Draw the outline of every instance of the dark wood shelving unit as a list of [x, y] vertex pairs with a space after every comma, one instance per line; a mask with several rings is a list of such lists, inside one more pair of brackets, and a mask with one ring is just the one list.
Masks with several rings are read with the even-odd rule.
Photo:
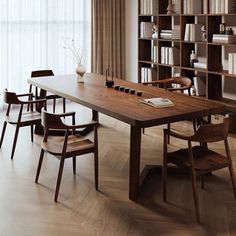
[[[232, 26], [236, 27], [236, 13], [222, 14], [199, 13], [197, 14], [183, 14], [183, 0], [179, 0], [180, 7], [179, 5], [180, 12], [175, 14], [167, 15], [167, 10], [168, 0], [153, 0], [156, 1], [157, 8], [153, 15], [138, 14], [139, 36], [140, 34], [140, 22], [153, 22], [157, 25], [158, 31], [158, 39], [148, 38], [138, 38], [138, 82], [141, 83], [141, 67], [149, 67], [156, 70], [156, 77], [152, 80], [160, 80], [172, 76], [177, 73], [183, 76], [187, 76], [193, 79], [194, 76], [198, 76], [199, 74], [205, 78], [206, 88], [206, 95], [201, 97], [223, 103], [228, 107], [230, 111], [236, 112], [236, 100], [227, 98], [224, 98], [223, 91], [223, 80], [232, 80], [236, 79], [236, 75], [232, 74], [229, 74], [227, 70], [223, 69], [222, 64], [224, 49], [230, 47], [235, 49], [236, 44], [213, 43], [212, 40], [213, 34], [219, 34], [219, 25], [226, 20], [227, 17], [235, 18], [235, 24]], [[206, 41], [184, 41], [185, 27], [189, 23], [199, 23], [205, 25], [207, 38]], [[180, 53], [179, 57], [180, 61], [180, 65], [170, 65], [161, 63], [161, 47], [177, 47], [180, 49]], [[192, 68], [190, 65], [190, 56], [191, 50], [197, 50], [200, 49], [206, 54], [203, 57], [207, 65], [207, 69], [201, 68]], [[180, 39], [166, 39], [160, 38], [160, 34], [161, 30], [171, 30], [176, 21], [178, 23], [180, 30]], [[158, 61], [154, 63], [151, 59], [151, 51], [154, 44], [158, 49]], [[207, 1], [208, 9], [210, 0], [198, 0], [202, 2], [203, 7], [203, 2]], [[139, 14], [140, 12], [140, 0], [139, 2]], [[236, 96], [236, 90], [234, 95]]]

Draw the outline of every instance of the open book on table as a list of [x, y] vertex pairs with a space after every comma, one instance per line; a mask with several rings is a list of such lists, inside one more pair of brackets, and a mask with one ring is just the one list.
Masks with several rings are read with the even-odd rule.
[[166, 98], [148, 98], [150, 99], [145, 99], [141, 100], [142, 103], [158, 108], [170, 107], [174, 106], [174, 103], [170, 100]]

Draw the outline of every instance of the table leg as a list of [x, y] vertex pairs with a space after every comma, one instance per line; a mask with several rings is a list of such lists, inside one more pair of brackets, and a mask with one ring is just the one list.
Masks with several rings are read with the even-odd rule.
[[129, 199], [131, 200], [135, 200], [137, 197], [139, 188], [140, 164], [141, 144], [141, 128], [139, 127], [131, 126], [130, 133], [130, 164], [129, 183]]
[[92, 120], [98, 121], [99, 123], [99, 116], [97, 111], [93, 110], [92, 111]]

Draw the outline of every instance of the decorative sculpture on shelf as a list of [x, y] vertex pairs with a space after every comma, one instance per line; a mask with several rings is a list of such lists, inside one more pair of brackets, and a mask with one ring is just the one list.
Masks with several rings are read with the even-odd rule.
[[167, 14], [170, 15], [175, 14], [174, 7], [173, 3], [172, 5], [172, 0], [169, 0], [167, 10]]
[[153, 25], [152, 30], [152, 38], [158, 38], [158, 26], [157, 25]]

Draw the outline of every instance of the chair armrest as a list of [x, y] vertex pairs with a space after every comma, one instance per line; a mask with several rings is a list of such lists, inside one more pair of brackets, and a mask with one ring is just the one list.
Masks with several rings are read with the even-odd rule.
[[175, 80], [172, 78], [166, 78], [168, 79], [163, 79], [155, 81], [148, 82], [144, 82], [143, 85], [157, 85], [162, 84], [163, 85], [168, 84], [173, 82]]
[[45, 99], [40, 99], [36, 100], [32, 100], [26, 101], [21, 101], [22, 104], [33, 104], [42, 103], [46, 103], [47, 100]]
[[24, 94], [18, 94], [15, 96], [19, 97], [32, 96], [33, 96], [33, 93], [26, 93]]
[[75, 116], [76, 112], [68, 112], [64, 113], [58, 114], [58, 116], [62, 117]]
[[164, 129], [164, 134], [166, 134], [170, 136], [174, 136], [172, 137], [178, 138], [182, 140], [184, 140], [191, 141], [193, 136], [188, 136], [172, 131], [173, 130]]
[[68, 129], [77, 129], [82, 128], [93, 127], [98, 125], [98, 122], [96, 121], [91, 121], [90, 123], [79, 125], [66, 125], [64, 126]]

